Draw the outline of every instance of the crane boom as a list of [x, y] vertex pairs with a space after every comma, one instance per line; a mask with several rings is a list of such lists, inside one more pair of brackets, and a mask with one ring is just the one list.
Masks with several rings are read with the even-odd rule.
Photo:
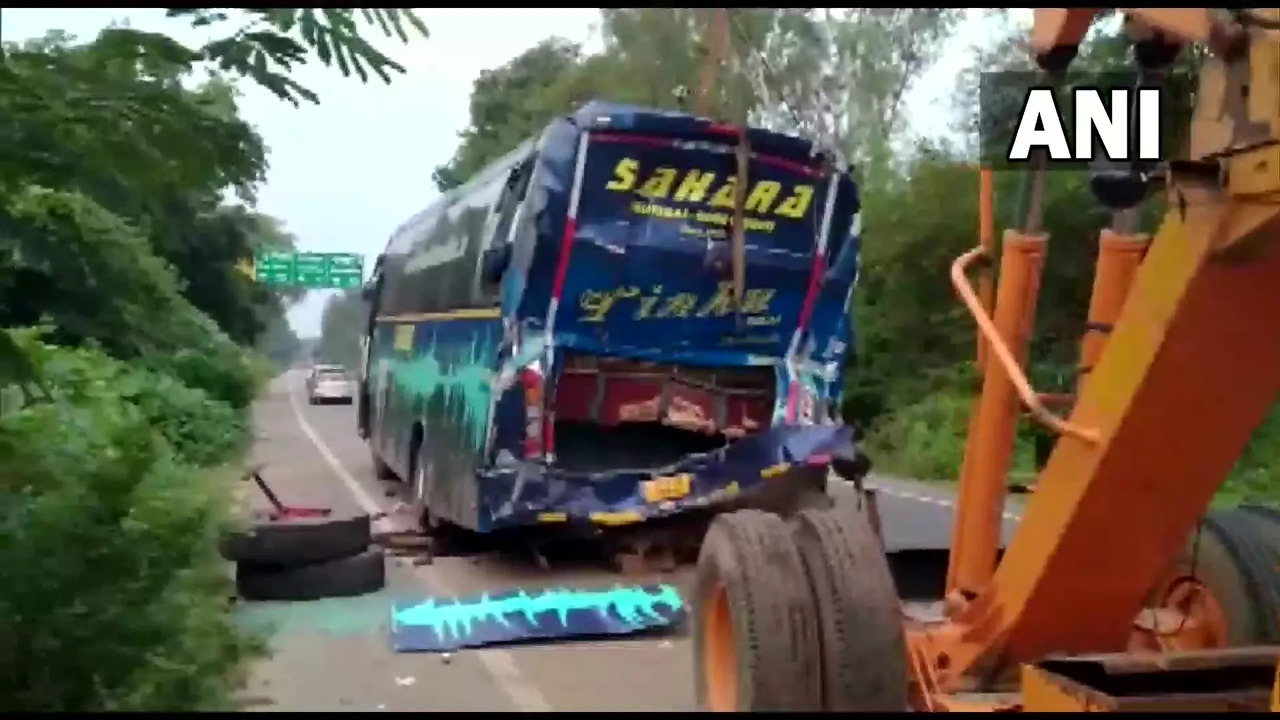
[[[1097, 358], [1068, 418], [1053, 418], [1062, 434], [1037, 481], [1037, 489], [1004, 556], [994, 571], [994, 543], [953, 552], [953, 578], [948, 619], [908, 627], [908, 643], [916, 668], [917, 697], [938, 700], [980, 678], [993, 678], [1047, 655], [1124, 651], [1130, 637], [1135, 611], [1208, 506], [1211, 498], [1280, 390], [1280, 317], [1274, 311], [1280, 274], [1280, 44], [1268, 28], [1248, 28], [1223, 10], [1195, 9], [1125, 9], [1128, 33], [1136, 40], [1202, 44], [1212, 52], [1201, 74], [1189, 162], [1171, 163], [1165, 176], [1169, 211], [1137, 270], [1126, 272], [1120, 299], [1107, 301], [1117, 315], [1103, 347], [1093, 344], [1088, 353]], [[1041, 57], [1079, 44], [1100, 9], [1037, 9], [1031, 47]], [[993, 352], [979, 410], [994, 388], [1013, 386], [1033, 396], [1016, 356], [1026, 339], [997, 332], [1002, 309], [998, 298], [995, 323], [979, 323]], [[966, 502], [993, 495], [974, 488], [1004, 483], [1001, 471], [965, 475], [959, 516], [984, 516], [992, 507], [965, 507]], [[1033, 698], [1025, 681], [1022, 709], [1050, 709], [1048, 683], [1030, 682], [1043, 692]], [[1008, 420], [1012, 391], [1003, 390], [990, 416]], [[1043, 244], [1048, 237], [1011, 234], [1005, 244]], [[1262, 17], [1280, 19], [1280, 10], [1260, 11]], [[1026, 328], [1016, 316], [1004, 325]], [[1033, 668], [1022, 677], [1044, 680]]]

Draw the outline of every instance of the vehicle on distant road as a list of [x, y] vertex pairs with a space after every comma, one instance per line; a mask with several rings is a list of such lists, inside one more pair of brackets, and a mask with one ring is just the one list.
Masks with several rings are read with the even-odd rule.
[[428, 523], [440, 521], [478, 532], [546, 524], [588, 529], [642, 522], [698, 508], [822, 499], [830, 469], [859, 476], [866, 468], [837, 412], [851, 328], [849, 309], [858, 267], [859, 200], [854, 181], [839, 161], [806, 140], [763, 130], [738, 128], [691, 115], [594, 102], [558, 120], [396, 229], [363, 291], [369, 303], [357, 397], [359, 433], [368, 440], [379, 477], [408, 481]]
[[354, 395], [353, 384], [345, 368], [340, 365], [314, 365], [307, 378], [306, 383], [309, 404], [313, 405], [331, 403], [352, 404]]

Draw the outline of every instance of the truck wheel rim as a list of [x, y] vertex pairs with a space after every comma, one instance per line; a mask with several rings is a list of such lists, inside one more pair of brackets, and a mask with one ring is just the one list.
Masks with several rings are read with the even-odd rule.
[[1228, 627], [1223, 609], [1208, 587], [1196, 578], [1184, 577], [1174, 582], [1165, 590], [1163, 607], [1175, 609], [1181, 612], [1198, 631], [1193, 640], [1194, 644], [1209, 649], [1223, 648], [1229, 644]]
[[1230, 637], [1226, 615], [1220, 603], [1207, 585], [1197, 578], [1181, 574], [1176, 574], [1161, 580], [1152, 594], [1155, 609], [1174, 611], [1186, 619], [1170, 625], [1156, 620], [1154, 626], [1135, 623], [1135, 632], [1131, 643], [1137, 641], [1139, 647], [1155, 651], [1217, 649], [1229, 647]]
[[727, 589], [721, 584], [717, 584], [711, 591], [703, 610], [704, 650], [702, 659], [708, 700], [711, 710], [715, 712], [735, 712], [737, 708], [737, 668], [734, 638]]

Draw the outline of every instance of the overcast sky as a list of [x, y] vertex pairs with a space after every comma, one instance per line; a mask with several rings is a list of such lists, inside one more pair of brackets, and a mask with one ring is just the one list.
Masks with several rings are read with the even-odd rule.
[[[449, 159], [457, 144], [457, 133], [467, 125], [471, 85], [481, 70], [498, 66], [545, 38], [556, 35], [599, 48], [596, 8], [576, 9], [418, 9], [432, 36], [408, 46], [374, 42], [408, 69], [388, 86], [376, 80], [367, 86], [317, 64], [300, 69], [294, 77], [321, 97], [321, 105], [296, 108], [250, 83], [242, 83], [241, 115], [259, 131], [269, 148], [270, 166], [257, 209], [282, 219], [305, 251], [363, 253], [368, 267], [395, 227], [435, 198], [432, 170]], [[49, 29], [60, 29], [87, 40], [115, 19], [140, 29], [162, 31], [190, 43], [203, 38], [185, 22], [165, 19], [162, 9], [3, 9], [0, 38], [15, 40], [43, 35]], [[918, 133], [944, 133], [950, 124], [950, 85], [969, 48], [991, 32], [987, 22], [966, 22], [944, 51], [942, 60], [914, 87], [908, 98], [908, 115]], [[312, 292], [289, 312], [290, 322], [301, 336], [317, 335], [326, 292]]]

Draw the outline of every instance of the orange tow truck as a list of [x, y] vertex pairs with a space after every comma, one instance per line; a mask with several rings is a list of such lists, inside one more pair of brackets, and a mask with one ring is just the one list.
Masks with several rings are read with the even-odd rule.
[[[712, 524], [699, 557], [693, 602], [697, 695], [703, 710], [918, 711], [1251, 711], [1280, 708], [1275, 693], [1280, 642], [1280, 515], [1268, 507], [1209, 512], [1210, 500], [1280, 391], [1280, 9], [1187, 9], [1121, 9], [1142, 72], [1160, 72], [1187, 44], [1205, 47], [1187, 158], [1164, 163], [1155, 173], [1131, 173], [1095, 183], [1098, 197], [1120, 216], [1127, 208], [1101, 189], [1109, 183], [1156, 183], [1166, 196], [1168, 211], [1154, 238], [1132, 234], [1119, 222], [1101, 236], [1081, 365], [1088, 368], [1063, 416], [1027, 382], [1024, 364], [1046, 245], [1037, 198], [1044, 166], [1033, 162], [1030, 199], [1023, 227], [1005, 232], [997, 252], [990, 233], [954, 263], [952, 281], [978, 326], [983, 383], [968, 434], [945, 597], [930, 606], [900, 602], [871, 512], [850, 507], [802, 511], [789, 520], [754, 510], [723, 515]], [[998, 560], [999, 527], [1014, 432], [1020, 410], [1058, 435], [1014, 536]], [[1033, 45], [1039, 65], [1053, 77], [1064, 71], [1100, 9], [1036, 9]], [[970, 286], [970, 270], [998, 270], [994, 296]]]

